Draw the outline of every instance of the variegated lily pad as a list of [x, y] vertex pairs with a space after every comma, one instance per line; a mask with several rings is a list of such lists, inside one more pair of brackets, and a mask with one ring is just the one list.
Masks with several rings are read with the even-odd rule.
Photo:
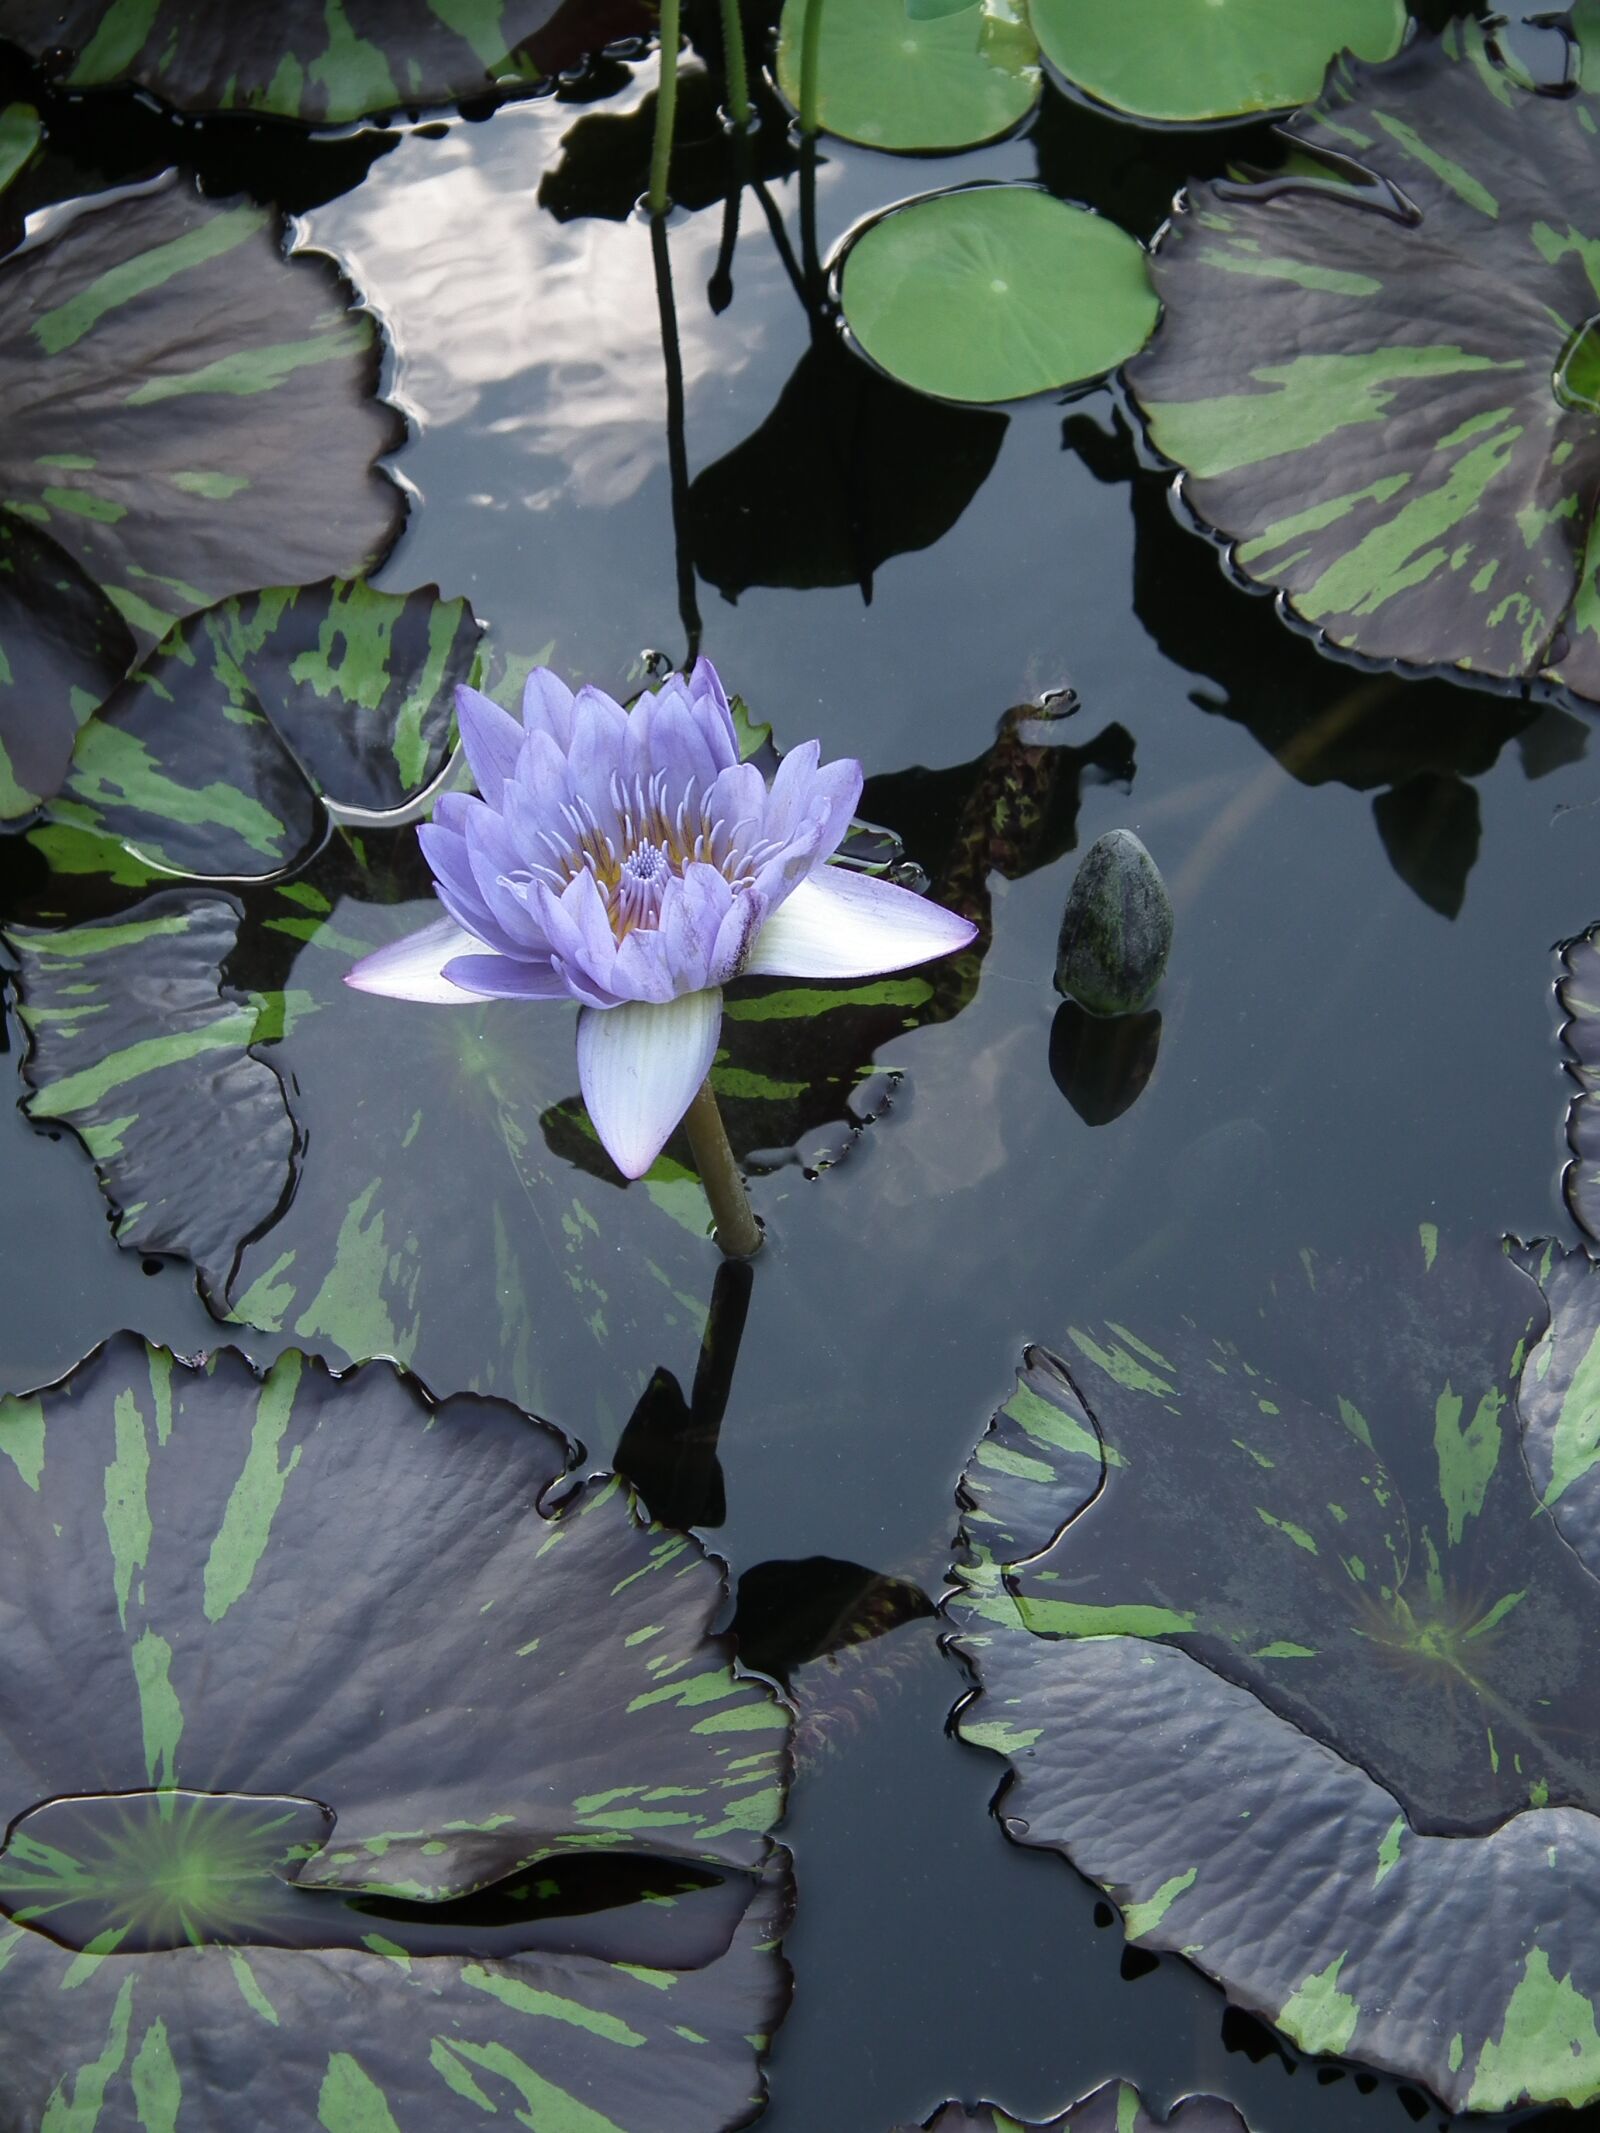
[[374, 463], [402, 437], [400, 416], [375, 398], [381, 345], [375, 324], [325, 258], [284, 259], [279, 218], [251, 202], [213, 202], [173, 180], [81, 207], [0, 267], [0, 712], [0, 818], [24, 816], [55, 789], [76, 728], [128, 668], [182, 617], [244, 589], [366, 568], [388, 550], [403, 521], [403, 499]]
[[[567, 1470], [570, 1447], [511, 1409], [465, 1399], [436, 1407], [386, 1365], [337, 1381], [291, 1352], [262, 1380], [229, 1350], [195, 1368], [123, 1334], [44, 1394], [0, 1402], [0, 1520], [18, 1577], [0, 1719], [0, 1789], [9, 1836], [0, 1860], [0, 1946], [8, 1972], [8, 2094], [30, 2125], [93, 2119], [101, 2133], [165, 2126], [391, 2128], [415, 2112], [450, 2130], [519, 2104], [561, 2122], [714, 2132], [746, 2123], [758, 2105], [757, 2053], [783, 2008], [786, 1869], [765, 1835], [782, 1806], [787, 1717], [767, 1687], [734, 1674], [728, 1643], [709, 1634], [723, 1582], [690, 1541], [646, 1524], [618, 1482], [591, 1480], [553, 1512], [543, 1499]], [[427, 1535], [426, 1602], [406, 1536]], [[504, 1878], [539, 1862], [542, 1886], [507, 1891]], [[229, 2084], [208, 2078], [226, 2039]]]
[[78, 740], [64, 790], [50, 808], [45, 843], [78, 870], [100, 862], [118, 872], [117, 846], [162, 872], [238, 880], [277, 874], [309, 856], [327, 832], [324, 798], [345, 809], [380, 813], [398, 808], [426, 786], [443, 766], [452, 727], [453, 685], [474, 676], [480, 629], [464, 600], [442, 601], [432, 588], [406, 595], [382, 594], [361, 581], [330, 581], [223, 602], [178, 627], [127, 681]]
[[[1158, 2117], [1145, 2108], [1137, 2090], [1126, 2082], [1109, 2083], [1045, 2124], [1020, 2121], [995, 2105], [964, 2106], [948, 2103], [925, 2122], [921, 2133], [1164, 2133], [1234, 2133], [1245, 2133], [1244, 2122], [1232, 2106], [1213, 2097], [1190, 2097], [1179, 2103], [1168, 2117]], [[897, 2133], [918, 2133], [918, 2129], [902, 2126]]]
[[354, 0], [330, 6], [323, 0], [290, 0], [283, 6], [240, 13], [174, 0], [16, 0], [7, 8], [3, 32], [74, 90], [130, 83], [184, 111], [258, 113], [329, 127], [408, 106], [437, 105], [530, 86], [600, 43], [646, 27], [650, 16], [634, 0], [453, 0]]
[[1243, 188], [1222, 181], [1192, 187], [1153, 260], [1164, 325], [1127, 374], [1158, 449], [1184, 469], [1192, 508], [1231, 542], [1234, 561], [1336, 645], [1365, 655], [1504, 680], [1545, 680], [1600, 698], [1600, 592], [1593, 518], [1600, 471], [1600, 313], [1583, 210], [1600, 170], [1600, 141], [1592, 53], [1578, 94], [1554, 97], [1523, 86], [1495, 61], [1478, 24], [1462, 21], [1382, 67], [1341, 61], [1320, 103], [1288, 122], [1297, 149], [1359, 165], [1360, 186], [1297, 173]]
[[1510, 1389], [1518, 1383], [1536, 1473], [1538, 1437], [1576, 1428], [1570, 1369], [1600, 1328], [1600, 1291], [1588, 1275], [1569, 1299], [1558, 1260], [1541, 1261], [1562, 1344], [1537, 1339], [1540, 1297], [1506, 1258], [1456, 1253], [1427, 1231], [1399, 1293], [1381, 1264], [1352, 1274], [1308, 1258], [1298, 1341], [1276, 1339], [1288, 1291], [1264, 1314], [1260, 1344], [1299, 1358], [1294, 1375], [1191, 1333], [1151, 1341], [1124, 1327], [1077, 1329], [1066, 1366], [1037, 1350], [967, 1473], [961, 1594], [949, 1606], [982, 1692], [961, 1711], [961, 1733], [1012, 1763], [1000, 1815], [1018, 1842], [1060, 1849], [1122, 1905], [1130, 1940], [1181, 1952], [1307, 2051], [1344, 2053], [1423, 2082], [1453, 2108], [1492, 2110], [1599, 2095], [1600, 1753], [1591, 1654], [1599, 1587], [1538, 1508], [1520, 1456]]
[[1600, 928], [1594, 928], [1564, 950], [1558, 997], [1566, 1018], [1562, 1033], [1569, 1073], [1579, 1089], [1567, 1112], [1567, 1136], [1573, 1159], [1563, 1175], [1563, 1192], [1570, 1212], [1592, 1242], [1600, 1242]]

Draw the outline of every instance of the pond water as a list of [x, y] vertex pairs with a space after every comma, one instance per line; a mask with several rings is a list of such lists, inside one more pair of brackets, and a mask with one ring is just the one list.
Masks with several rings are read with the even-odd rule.
[[[756, 1269], [719, 1440], [724, 1515], [705, 1535], [736, 1577], [760, 1564], [829, 1556], [940, 1589], [959, 1474], [1029, 1342], [1060, 1343], [1070, 1316], [1240, 1332], [1299, 1251], [1362, 1258], [1434, 1222], [1446, 1233], [1575, 1237], [1556, 1188], [1564, 1141], [1551, 946], [1596, 920], [1600, 752], [1570, 711], [1336, 663], [1284, 625], [1176, 519], [1115, 386], [963, 414], [833, 374], [758, 202], [747, 193], [730, 267], [721, 197], [731, 154], [690, 65], [685, 197], [670, 226], [689, 496], [676, 501], [651, 231], [630, 209], [644, 182], [654, 59], [617, 57], [558, 95], [396, 134], [326, 144], [74, 118], [68, 144], [116, 178], [198, 153], [213, 188], [240, 183], [306, 211], [306, 240], [338, 257], [394, 338], [388, 386], [412, 425], [396, 463], [415, 508], [380, 583], [466, 595], [505, 651], [630, 691], [650, 651], [680, 662], [694, 639], [775, 733], [862, 758], [870, 816], [938, 881], [1007, 711], [1071, 688], [1072, 848], [990, 888], [993, 932], [970, 1005], [879, 1045], [873, 1122], [818, 1136], [837, 1161], [771, 1168], [753, 1187], [772, 1240]], [[989, 1811], [1001, 1766], [946, 1735], [959, 1674], [920, 1619], [846, 1659], [797, 1671], [814, 1725], [784, 1831], [798, 1858], [795, 2003], [770, 2060], [772, 2133], [881, 2133], [963, 2093], [1044, 2117], [1110, 2075], [1134, 2079], [1157, 2105], [1195, 2088], [1234, 2098], [1258, 2133], [1447, 2123], [1413, 2091], [1293, 2060], [1178, 1959], [1126, 1955], [1110, 1912], [1066, 1865], [1009, 1846]], [[0, 1387], [37, 1385], [122, 1326], [195, 1354], [219, 1337], [184, 1268], [118, 1250], [82, 1151], [3, 1114], [6, 1222], [0, 1232]], [[1077, 852], [1114, 826], [1141, 836], [1172, 889], [1177, 929], [1150, 1083], [1119, 1117], [1088, 1124], [1052, 1074], [1054, 940]], [[714, 1271], [709, 1248], [679, 1234], [668, 1314], [621, 1299], [597, 1338], [584, 1297], [552, 1299], [561, 1259], [551, 1246], [525, 1376], [532, 1402], [607, 1464], [653, 1371], [691, 1379]], [[1271, 152], [1259, 134], [1141, 135], [1051, 99], [1031, 132], [939, 167], [938, 177], [1033, 179], [1152, 235], [1180, 179]], [[299, 1125], [313, 1150], [356, 1128], [392, 1147], [441, 1038], [364, 1002], [362, 1016], [290, 1036]], [[480, 1290], [506, 1283], [457, 1206], [502, 1193], [507, 1144], [440, 1128], [442, 1266]], [[934, 180], [922, 164], [825, 141], [813, 177], [821, 254], [864, 216]], [[601, 1287], [656, 1236], [651, 1200], [568, 1167], [556, 1146], [511, 1203], [535, 1226], [538, 1194], [580, 1187], [605, 1231], [586, 1276]], [[500, 1037], [496, 1072], [527, 1075], [532, 1116], [574, 1093], [564, 1014]], [[772, 216], [798, 247], [806, 178], [771, 106], [756, 148]], [[415, 1362], [440, 1394], [481, 1380], [474, 1322], [427, 1327]], [[0, 912], [27, 917], [42, 891], [29, 854], [0, 844]], [[311, 951], [281, 947], [273, 982], [328, 988]], [[291, 1341], [342, 1358], [318, 1327], [240, 1339], [261, 1360]], [[840, 462], [868, 453], [870, 506], [848, 522]], [[247, 1253], [244, 1281], [270, 1274], [281, 1239]]]

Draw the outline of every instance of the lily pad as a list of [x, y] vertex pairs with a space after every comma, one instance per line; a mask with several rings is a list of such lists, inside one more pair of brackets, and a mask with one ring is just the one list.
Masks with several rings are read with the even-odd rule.
[[[1524, 1410], [1550, 1350], [1527, 1341], [1540, 1299], [1504, 1256], [1456, 1251], [1426, 1230], [1397, 1295], [1392, 1267], [1340, 1270], [1312, 1257], [1300, 1280], [1309, 1321], [1281, 1348], [1300, 1359], [1293, 1382], [1194, 1332], [1154, 1343], [1123, 1328], [1078, 1329], [1070, 1368], [1036, 1350], [967, 1474], [961, 1595], [949, 1606], [982, 1692], [960, 1714], [963, 1736], [1008, 1757], [1014, 1772], [999, 1811], [1016, 1841], [1062, 1850], [1122, 1905], [1131, 1941], [1181, 1952], [1307, 2051], [1343, 2053], [1424, 2082], [1453, 2108], [1496, 2109], [1600, 2094], [1598, 1911], [1585, 1892], [1600, 1861], [1594, 1685], [1585, 1683], [1597, 1586], [1537, 1507], [1517, 1447], [1505, 1373], [1520, 1374]], [[1600, 1324], [1600, 1292], [1590, 1287], [1572, 1335]], [[1285, 1290], [1261, 1322], [1266, 1345], [1289, 1308]]]
[[[960, 7], [913, 16], [903, 0], [849, 0], [843, 6], [815, 0], [825, 7], [817, 42], [817, 110], [825, 131], [876, 148], [900, 151], [948, 150], [973, 145], [1010, 131], [1032, 110], [1042, 88], [1037, 46], [1022, 0], [972, 0]], [[809, 0], [784, 0], [777, 57], [777, 84], [792, 106], [800, 106], [802, 54]]]
[[[1163, 2133], [1246, 2133], [1244, 2123], [1232, 2106], [1212, 2097], [1191, 2097], [1181, 2101], [1167, 2118], [1148, 2112], [1135, 2088], [1123, 2081], [1107, 2084], [1047, 2123], [1022, 2122], [994, 2105], [965, 2106], [948, 2103], [925, 2122], [921, 2133]], [[897, 2133], [918, 2133], [918, 2129], [902, 2126]]]
[[1029, 0], [1031, 21], [1046, 57], [1076, 88], [1120, 113], [1147, 120], [1192, 123], [1296, 106], [1317, 96], [1330, 61], [1346, 48], [1367, 60], [1385, 60], [1399, 50], [1409, 21], [1403, 0], [1299, 0], [1287, 8], [1278, 0], [1150, 0], [1141, 10], [1137, 35], [1129, 33], [1126, 19], [1091, 0]]
[[1185, 494], [1193, 510], [1231, 543], [1234, 562], [1338, 646], [1373, 658], [1457, 669], [1494, 680], [1547, 680], [1600, 697], [1600, 599], [1592, 521], [1600, 458], [1588, 375], [1597, 299], [1570, 203], [1587, 197], [1600, 163], [1594, 88], [1563, 98], [1521, 87], [1494, 59], [1476, 22], [1460, 22], [1381, 68], [1341, 61], [1321, 102], [1288, 122], [1295, 146], [1318, 157], [1358, 158], [1363, 186], [1295, 175], [1250, 186], [1196, 184], [1156, 250], [1152, 270], [1166, 312], [1160, 333], [1128, 374], [1157, 448], [1186, 471]]
[[1567, 1138], [1573, 1159], [1563, 1174], [1563, 1192], [1569, 1211], [1591, 1241], [1600, 1243], [1600, 928], [1596, 928], [1569, 945], [1563, 954], [1558, 998], [1566, 1019], [1562, 1031], [1568, 1071], [1579, 1088], [1567, 1112]]
[[[329, 7], [324, 0], [298, 0], [241, 18], [174, 0], [17, 0], [7, 8], [4, 33], [73, 90], [132, 83], [182, 111], [257, 113], [328, 127], [405, 107], [437, 105], [530, 86], [590, 46], [574, 40], [573, 11], [552, 0], [355, 0]], [[612, 2], [599, 42], [648, 22], [643, 7]]]
[[[102, 1183], [116, 1205], [118, 1242], [140, 1252], [180, 1254], [195, 1263], [206, 1291], [225, 1293], [243, 1238], [269, 1224], [293, 1187], [298, 1143], [279, 1076], [251, 1050], [260, 1028], [259, 1002], [222, 985], [221, 970], [236, 946], [242, 909], [232, 899], [173, 889], [149, 898], [127, 917], [53, 930], [15, 929], [9, 938], [28, 974], [28, 998], [19, 1011], [31, 1042], [24, 1068], [28, 1114], [38, 1122], [66, 1119], [95, 1159]], [[219, 1146], [231, 1151], [225, 1163], [212, 1159]]]
[[0, 511], [0, 821], [26, 817], [62, 785], [79, 725], [111, 693], [133, 664], [138, 652], [130, 629], [106, 595], [54, 541], [22, 520]]
[[324, 798], [347, 809], [381, 813], [399, 807], [430, 783], [443, 765], [451, 730], [454, 685], [473, 676], [480, 629], [464, 600], [442, 601], [433, 587], [405, 595], [380, 593], [361, 581], [328, 580], [319, 585], [271, 591], [222, 603], [178, 627], [79, 737], [65, 789], [50, 811], [50, 823], [88, 847], [125, 846], [164, 872], [236, 879], [270, 876], [309, 856], [327, 832]]
[[[124, 1334], [43, 1394], [0, 1402], [0, 1522], [19, 1575], [0, 1719], [0, 1787], [9, 1834], [0, 1865], [10, 2029], [8, 2091], [31, 2124], [95, 2103], [101, 2133], [149, 2127], [152, 2096], [196, 2126], [388, 2125], [426, 2097], [428, 2124], [474, 2125], [504, 2097], [557, 2114], [583, 2106], [620, 2127], [735, 2127], [755, 2109], [755, 2039], [782, 2013], [786, 1869], [764, 1834], [782, 1806], [787, 1718], [767, 1687], [733, 1674], [728, 1643], [709, 1634], [723, 1582], [690, 1541], [647, 1525], [615, 1480], [595, 1478], [549, 1508], [572, 1451], [555, 1433], [506, 1407], [466, 1399], [437, 1406], [386, 1365], [339, 1380], [290, 1352], [262, 1379], [229, 1350], [193, 1367]], [[519, 1934], [457, 1901], [539, 1861], [554, 1862]], [[641, 1969], [668, 1944], [627, 1914], [653, 1887], [667, 1898], [674, 1966]], [[382, 1518], [351, 1518], [375, 1462], [385, 1476]], [[224, 2096], [204, 2076], [225, 2027], [232, 2078]], [[562, 1949], [564, 1917], [584, 1940], [618, 1939], [610, 1957]], [[428, 1534], [426, 1608], [405, 1536]], [[435, 1920], [417, 1943], [416, 1908]]]
[[250, 202], [213, 202], [172, 179], [144, 191], [86, 205], [0, 266], [0, 396], [9, 412], [0, 458], [0, 669], [26, 677], [0, 689], [0, 816], [25, 814], [48, 792], [78, 725], [130, 663], [126, 642], [145, 652], [180, 618], [246, 588], [369, 567], [392, 545], [405, 515], [400, 492], [374, 465], [404, 434], [399, 414], [376, 399], [381, 344], [375, 324], [326, 258], [284, 259], [279, 218]]
[[981, 185], [934, 194], [892, 209], [854, 240], [846, 256], [840, 293], [847, 322], [865, 352], [893, 376], [927, 393], [957, 401], [992, 403], [1098, 378], [1139, 352], [1155, 327], [1158, 309], [1143, 248], [1112, 223], [1028, 185]]

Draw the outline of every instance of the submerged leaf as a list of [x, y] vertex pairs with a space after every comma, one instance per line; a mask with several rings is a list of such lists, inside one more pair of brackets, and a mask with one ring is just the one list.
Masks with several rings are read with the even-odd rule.
[[808, 5], [824, 7], [817, 40], [818, 112], [823, 130], [872, 147], [907, 152], [953, 149], [977, 144], [1009, 131], [1032, 110], [1042, 86], [1037, 49], [1021, 0], [967, 0], [967, 4], [913, 15], [903, 0], [784, 0], [776, 72], [783, 95], [798, 108]]
[[1320, 103], [1288, 124], [1302, 149], [1359, 161], [1368, 178], [1361, 187], [1294, 174], [1244, 187], [1221, 181], [1193, 186], [1152, 262], [1166, 317], [1154, 343], [1128, 374], [1158, 449], [1186, 470], [1185, 495], [1195, 511], [1233, 543], [1233, 561], [1339, 646], [1371, 656], [1505, 680], [1548, 679], [1600, 698], [1600, 553], [1594, 541], [1600, 328], [1587, 239], [1571, 217], [1600, 170], [1600, 122], [1594, 89], [1562, 98], [1521, 87], [1495, 63], [1478, 24], [1458, 23], [1382, 68], [1342, 61]]
[[375, 323], [325, 258], [284, 259], [279, 218], [249, 201], [214, 202], [170, 179], [142, 192], [88, 204], [0, 267], [0, 536], [0, 679], [15, 660], [29, 685], [0, 686], [0, 815], [24, 813], [47, 794], [76, 727], [129, 664], [110, 670], [130, 631], [135, 650], [146, 651], [180, 618], [244, 589], [370, 567], [394, 542], [405, 514], [401, 494], [374, 463], [402, 437], [400, 416], [376, 399], [381, 344]]
[[[510, 1408], [465, 1398], [436, 1407], [387, 1365], [338, 1380], [291, 1352], [262, 1380], [231, 1350], [195, 1368], [123, 1334], [42, 1395], [0, 1401], [0, 1521], [21, 1594], [0, 1706], [0, 1787], [10, 1835], [0, 1863], [9, 2016], [8, 2091], [28, 2123], [50, 2123], [47, 2100], [95, 2072], [102, 2133], [148, 2132], [153, 2092], [201, 2132], [391, 2122], [394, 2109], [453, 2130], [516, 2100], [629, 2128], [735, 2127], [754, 2109], [758, 2045], [782, 2013], [786, 1866], [764, 1835], [782, 1806], [787, 1718], [768, 1688], [734, 1675], [728, 1642], [709, 1633], [723, 1581], [689, 1541], [646, 1524], [613, 1478], [590, 1480], [553, 1512], [540, 1503], [568, 1470], [570, 1446]], [[407, 1536], [428, 1535], [424, 1601]], [[351, 1512], [383, 1474], [381, 1518]], [[537, 1887], [507, 1887], [505, 1878], [543, 1860]], [[226, 2051], [226, 2090], [206, 2075]]]
[[1192, 123], [1304, 104], [1319, 92], [1328, 63], [1344, 48], [1370, 60], [1383, 60], [1398, 50], [1408, 25], [1404, 0], [1244, 0], [1143, 0], [1136, 34], [1130, 34], [1126, 17], [1100, 0], [1029, 0], [1031, 20], [1046, 57], [1073, 85], [1121, 114], [1160, 121]]
[[[1504, 2109], [1526, 2101], [1583, 2102], [1600, 2092], [1595, 1876], [1600, 1870], [1600, 1747], [1591, 1627], [1598, 1588], [1535, 1505], [1519, 1455], [1504, 1373], [1520, 1379], [1525, 1421], [1549, 1351], [1526, 1344], [1539, 1299], [1509, 1261], [1456, 1253], [1426, 1227], [1398, 1298], [1388, 1267], [1340, 1270], [1307, 1255], [1301, 1341], [1283, 1344], [1284, 1291], [1262, 1321], [1260, 1344], [1298, 1357], [1292, 1378], [1189, 1331], [1154, 1343], [1121, 1326], [1073, 1332], [1071, 1373], [1038, 1350], [967, 1471], [961, 1595], [948, 1606], [983, 1692], [960, 1713], [962, 1735], [1009, 1758], [1016, 1773], [1001, 1812], [1017, 1841], [1060, 1849], [1123, 1905], [1130, 1940], [1179, 1951], [1308, 2051], [1345, 2053], [1424, 2082], [1453, 2108]], [[1600, 1327], [1600, 1288], [1584, 1269], [1568, 1352]], [[1559, 1317], [1568, 1309], [1558, 1273], [1548, 1293]], [[1406, 1464], [1421, 1420], [1425, 1457]]]
[[840, 292], [846, 320], [865, 352], [893, 376], [923, 391], [950, 400], [991, 403], [1092, 380], [1117, 367], [1140, 350], [1156, 325], [1157, 307], [1142, 246], [1109, 221], [1026, 185], [983, 185], [932, 194], [892, 209], [853, 240], [845, 258]]
[[295, 0], [245, 13], [165, 0], [8, 0], [4, 32], [75, 91], [127, 82], [184, 111], [264, 113], [327, 127], [398, 109], [477, 98], [497, 89], [526, 88], [594, 46], [648, 25], [648, 12], [635, 0], [611, 0], [599, 11], [591, 0], [412, 0]]

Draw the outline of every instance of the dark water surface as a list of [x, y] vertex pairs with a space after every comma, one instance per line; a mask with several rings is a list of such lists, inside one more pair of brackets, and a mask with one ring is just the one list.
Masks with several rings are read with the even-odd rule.
[[[1572, 1236], [1556, 1194], [1562, 1118], [1550, 946], [1599, 918], [1600, 751], [1574, 716], [1442, 684], [1410, 685], [1328, 661], [1227, 580], [1137, 460], [1113, 389], [980, 415], [872, 401], [852, 449], [875, 454], [866, 528], [845, 523], [826, 369], [756, 201], [746, 196], [727, 309], [707, 300], [724, 229], [720, 201], [676, 216], [671, 237], [702, 646], [778, 735], [863, 759], [872, 812], [931, 864], [951, 781], [907, 775], [976, 763], [1009, 707], [1071, 684], [1075, 748], [1119, 723], [1133, 742], [1133, 783], [1083, 781], [1076, 845], [1119, 825], [1141, 834], [1172, 887], [1178, 922], [1153, 1079], [1122, 1117], [1088, 1126], [1051, 1077], [1054, 942], [1074, 858], [993, 885], [994, 936], [974, 1003], [879, 1054], [900, 1079], [890, 1109], [821, 1177], [780, 1168], [754, 1191], [774, 1242], [758, 1267], [720, 1443], [727, 1517], [708, 1540], [734, 1566], [826, 1555], [938, 1585], [948, 1554], [954, 1483], [1029, 1340], [1054, 1341], [1085, 1311], [1156, 1329], [1180, 1311], [1225, 1334], [1249, 1322], [1265, 1282], [1308, 1244], [1326, 1256], [1369, 1253], [1431, 1221], [1448, 1230]], [[393, 386], [415, 429], [398, 465], [419, 501], [383, 583], [465, 593], [505, 647], [617, 689], [638, 684], [642, 651], [686, 652], [650, 231], [626, 210], [641, 187], [648, 61], [601, 103], [543, 100], [387, 142], [362, 182], [309, 212], [309, 239], [340, 256], [395, 336]], [[1256, 2132], [1408, 2126], [1423, 2107], [1414, 2094], [1295, 2066], [1178, 1959], [1123, 1961], [1123, 1936], [1065, 1864], [1011, 1848], [988, 1813], [1001, 1765], [944, 1735], [959, 1680], [922, 1621], [893, 1632], [847, 1675], [855, 1703], [802, 1773], [786, 1830], [801, 1874], [794, 2009], [771, 2058], [771, 2133], [880, 2133], [959, 2093], [1043, 2117], [1110, 2075], [1137, 2080], [1155, 2104], [1197, 2087], [1236, 2098]], [[124, 1325], [192, 1353], [219, 1338], [182, 1270], [118, 1252], [86, 1158], [7, 1111], [0, 1119], [8, 1219], [0, 1233], [0, 1385], [36, 1384]], [[1183, 166], [1220, 168], [1229, 142], [1155, 140], [1055, 107], [1032, 136], [937, 166], [825, 144], [815, 198], [823, 254], [862, 215], [952, 175], [1037, 177], [1151, 232]], [[620, 1321], [602, 1348], [574, 1316], [537, 1357], [539, 1404], [604, 1462], [653, 1369], [693, 1374], [699, 1329], [685, 1312], [668, 1354], [657, 1322]], [[799, 243], [797, 159], [770, 125], [759, 150], [774, 208]], [[572, 1093], [559, 1010], [537, 1042], [541, 1103]], [[722, 150], [690, 81], [694, 183], [720, 184]], [[301, 205], [324, 188], [253, 149], [248, 174]], [[367, 159], [349, 144], [298, 151], [346, 185]], [[645, 1196], [600, 1188], [622, 1254]], [[418, 1364], [442, 1394], [473, 1374], [442, 1347]], [[307, 1078], [302, 1119], [314, 1139], [339, 1119]], [[710, 1296], [710, 1247], [691, 1261]]]

